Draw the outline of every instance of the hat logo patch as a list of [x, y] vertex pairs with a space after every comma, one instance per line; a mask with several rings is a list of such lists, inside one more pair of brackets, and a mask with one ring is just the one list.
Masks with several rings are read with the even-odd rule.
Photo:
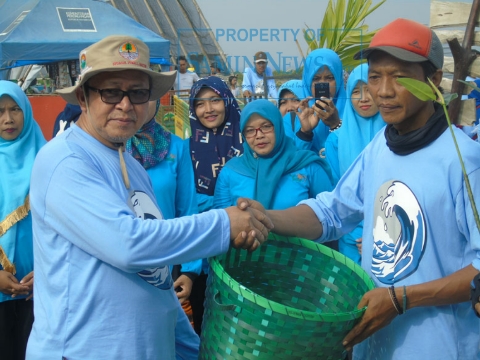
[[82, 54], [81, 55], [80, 60], [80, 64], [81, 70], [85, 69], [86, 65], [86, 54], [84, 53]]
[[416, 48], [420, 50], [422, 50], [422, 48], [419, 43], [418, 40], [414, 40], [411, 44], [410, 42], [409, 45]]
[[123, 44], [122, 44], [119, 49], [119, 54], [124, 58], [128, 60], [136, 60], [139, 56], [139, 54], [136, 46], [131, 42], [127, 42]]

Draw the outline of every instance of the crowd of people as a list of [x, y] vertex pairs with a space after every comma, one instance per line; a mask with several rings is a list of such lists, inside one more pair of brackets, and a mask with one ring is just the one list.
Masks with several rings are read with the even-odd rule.
[[[237, 76], [219, 77], [219, 63], [211, 63], [211, 75], [201, 78], [189, 71], [187, 59], [181, 57], [179, 72], [156, 72], [149, 68], [149, 48], [138, 38], [112, 35], [84, 49], [81, 76], [74, 86], [57, 91], [70, 105], [59, 118], [52, 141], [46, 142], [35, 120], [27, 97], [15, 83], [0, 80], [0, 155], [2, 163], [0, 218], [0, 346], [3, 359], [198, 359], [205, 293], [209, 269], [207, 258], [227, 252], [232, 247], [254, 252], [267, 238], [269, 232], [308, 239], [330, 246], [362, 266], [377, 286], [363, 296], [357, 307], [367, 307], [364, 315], [344, 339], [343, 345], [352, 359], [479, 359], [480, 329], [477, 316], [480, 311], [480, 232], [443, 109], [435, 102], [419, 100], [395, 80], [406, 77], [440, 86], [444, 54], [439, 39], [427, 26], [399, 18], [378, 31], [369, 45], [354, 56], [367, 61], [350, 72], [346, 85], [341, 59], [332, 49], [316, 49], [306, 57], [302, 80], [289, 80], [277, 90], [264, 52], [255, 53], [255, 69], [246, 69], [243, 81], [249, 88], [237, 86]], [[156, 121], [160, 97], [172, 89], [188, 90], [191, 138], [180, 139]], [[453, 128], [474, 196], [480, 192], [480, 146], [461, 130]], [[266, 89], [275, 102], [264, 99], [251, 100], [241, 109], [236, 98], [256, 96]], [[127, 63], [119, 51], [126, 43], [138, 51]], [[315, 97], [319, 82], [328, 88], [329, 97]]]

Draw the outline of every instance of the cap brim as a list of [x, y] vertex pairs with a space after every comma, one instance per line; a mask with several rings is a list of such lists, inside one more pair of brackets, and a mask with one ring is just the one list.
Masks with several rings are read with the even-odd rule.
[[404, 49], [396, 47], [388, 46], [378, 46], [376, 47], [372, 47], [366, 48], [358, 52], [354, 56], [354, 60], [368, 59], [372, 52], [377, 51], [382, 51], [387, 53], [398, 59], [409, 62], [419, 62], [428, 61], [427, 58]]
[[267, 60], [263, 59], [258, 59], [260, 60], [256, 60], [255, 63], [263, 62], [267, 62]]
[[[169, 91], [174, 84], [177, 71], [163, 72], [157, 72], [150, 70], [145, 70], [136, 68], [133, 70], [142, 71], [152, 78], [152, 83], [150, 100], [157, 100]], [[105, 72], [124, 71], [129, 69], [121, 68], [123, 69], [101, 69], [97, 71], [92, 71], [86, 74], [78, 84], [70, 87], [56, 90], [57, 93], [66, 101], [71, 104], [79, 104], [76, 95], [76, 89], [80, 87], [88, 81], [92, 77], [100, 73]]]

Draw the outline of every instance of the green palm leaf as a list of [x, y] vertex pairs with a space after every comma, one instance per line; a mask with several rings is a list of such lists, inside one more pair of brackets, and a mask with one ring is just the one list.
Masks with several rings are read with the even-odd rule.
[[307, 28], [303, 30], [305, 40], [308, 46], [308, 53], [319, 48], [328, 48], [336, 52], [342, 60], [343, 66], [347, 69], [352, 69], [363, 61], [352, 59], [356, 53], [367, 46], [370, 42], [376, 31], [368, 31], [368, 26], [364, 24], [366, 17], [383, 4], [386, 0], [379, 1], [376, 5], [372, 6], [372, 0], [329, 0], [321, 25], [321, 32], [318, 39], [310, 37], [307, 34], [317, 34], [317, 31], [306, 25]]

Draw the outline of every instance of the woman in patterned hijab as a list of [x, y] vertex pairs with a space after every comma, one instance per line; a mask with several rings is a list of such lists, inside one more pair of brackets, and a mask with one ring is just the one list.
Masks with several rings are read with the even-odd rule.
[[199, 80], [192, 87], [189, 103], [190, 107], [190, 122], [192, 135], [189, 140], [190, 151], [194, 172], [198, 203], [200, 212], [208, 210], [212, 207], [215, 184], [219, 173], [227, 161], [243, 153], [242, 137], [240, 130], [240, 110], [236, 100], [225, 82], [216, 76], [210, 76]]

